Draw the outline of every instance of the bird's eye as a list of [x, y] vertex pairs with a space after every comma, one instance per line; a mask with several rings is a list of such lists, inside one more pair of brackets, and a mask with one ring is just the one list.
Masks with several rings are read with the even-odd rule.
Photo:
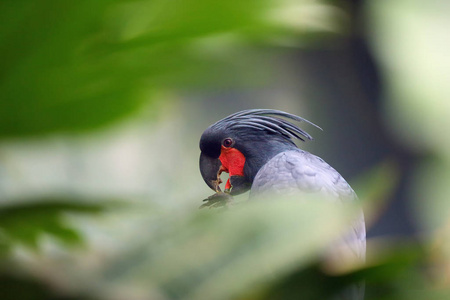
[[231, 138], [228, 138], [224, 139], [222, 143], [224, 147], [228, 147], [227, 148], [232, 146], [233, 144], [233, 140]]

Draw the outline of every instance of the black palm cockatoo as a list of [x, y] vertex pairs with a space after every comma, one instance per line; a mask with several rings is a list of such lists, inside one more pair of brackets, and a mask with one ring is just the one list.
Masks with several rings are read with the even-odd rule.
[[[295, 193], [300, 195], [315, 193], [346, 203], [351, 202], [357, 199], [356, 195], [351, 187], [339, 173], [322, 159], [297, 147], [293, 140], [298, 139], [304, 141], [313, 139], [309, 134], [290, 121], [306, 122], [317, 127], [316, 125], [298, 116], [277, 110], [265, 109], [251, 109], [235, 113], [215, 123], [206, 129], [201, 137], [200, 144], [201, 153], [200, 158], [200, 170], [205, 183], [217, 193], [207, 199], [216, 203], [222, 199], [250, 190], [251, 198], [271, 193], [291, 195]], [[357, 259], [364, 261], [366, 248], [364, 216], [361, 211], [350, 224], [350, 229], [345, 233], [337, 244], [344, 244]], [[221, 182], [220, 176], [223, 171], [229, 173], [229, 178], [226, 183], [224, 194], [218, 186]], [[361, 288], [350, 292], [353, 296], [343, 298], [352, 299], [361, 299]]]

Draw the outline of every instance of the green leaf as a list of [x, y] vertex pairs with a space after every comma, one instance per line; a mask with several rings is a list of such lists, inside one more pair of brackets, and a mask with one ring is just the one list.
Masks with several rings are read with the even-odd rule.
[[9, 274], [13, 272], [0, 272], [0, 299], [5, 300], [90, 300], [96, 298], [84, 296], [76, 296], [70, 295], [64, 296], [57, 292], [50, 290], [46, 283], [42, 282], [38, 279], [34, 278], [25, 278], [16, 274], [15, 275]]
[[[155, 0], [130, 1], [110, 0], [84, 1], [67, 0], [62, 2], [46, 0], [10, 1], [0, 3], [0, 56], [2, 60], [0, 71], [0, 139], [60, 132], [77, 132], [103, 126], [137, 112], [146, 105], [157, 110], [156, 102], [164, 101], [151, 96], [164, 89], [195, 84], [207, 85], [213, 82], [224, 85], [230, 82], [240, 83], [250, 69], [255, 77], [260, 79], [263, 68], [254, 68], [261, 63], [262, 59], [247, 68], [248, 61], [254, 57], [254, 51], [242, 51], [241, 46], [255, 39], [264, 39], [269, 35], [278, 37], [277, 32], [286, 30], [286, 24], [280, 25], [279, 21], [285, 21], [284, 14], [269, 17], [269, 13], [280, 7], [289, 12], [287, 3], [278, 4], [271, 0], [257, 0], [233, 2], [222, 0], [218, 1], [200, 0], [177, 1]], [[328, 17], [323, 17], [321, 12], [333, 11], [329, 7], [313, 6], [306, 1], [294, 6], [309, 17], [311, 10], [322, 16], [322, 22], [327, 23]], [[302, 23], [300, 27], [307, 27], [307, 23]]]
[[183, 216], [162, 216], [158, 224], [158, 232], [149, 236], [148, 241], [142, 241], [143, 245], [127, 255], [124, 260], [113, 263], [106, 273], [106, 279], [120, 285], [137, 284], [152, 289], [156, 289], [158, 294], [163, 294], [169, 299], [210, 299], [211, 295], [216, 299], [230, 299], [246, 293], [250, 290], [262, 288], [276, 277], [307, 265], [318, 257], [325, 247], [347, 227], [350, 212], [347, 207], [318, 201], [283, 201], [266, 201], [243, 204], [239, 207], [223, 213], [218, 213], [212, 210]]
[[361, 175], [355, 180], [351, 184], [358, 196], [361, 200], [365, 215], [366, 222], [366, 226], [370, 226], [383, 210], [398, 185], [400, 177], [398, 162], [392, 159], [386, 159]]
[[71, 202], [74, 200], [62, 199], [40, 199], [42, 200], [30, 203], [23, 203], [5, 206], [0, 206], [0, 251], [6, 253], [12, 248], [18, 244], [22, 244], [35, 249], [39, 249], [39, 240], [41, 236], [45, 234], [53, 237], [69, 245], [78, 244], [82, 243], [82, 238], [79, 234], [76, 229], [70, 227], [64, 219], [64, 215], [68, 213], [76, 213], [89, 214], [101, 212], [104, 208], [104, 205], [91, 203]]

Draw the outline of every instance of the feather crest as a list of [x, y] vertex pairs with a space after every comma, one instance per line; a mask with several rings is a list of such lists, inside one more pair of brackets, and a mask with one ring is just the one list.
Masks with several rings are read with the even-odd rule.
[[278, 134], [291, 141], [294, 139], [298, 139], [303, 141], [308, 140], [313, 140], [312, 136], [305, 131], [286, 119], [287, 119], [299, 122], [305, 122], [321, 130], [323, 130], [315, 124], [301, 117], [282, 111], [270, 109], [249, 109], [251, 110], [246, 110], [235, 113], [215, 123], [210, 127], [232, 129], [240, 129], [251, 128], [257, 130], [270, 132], [274, 134]]

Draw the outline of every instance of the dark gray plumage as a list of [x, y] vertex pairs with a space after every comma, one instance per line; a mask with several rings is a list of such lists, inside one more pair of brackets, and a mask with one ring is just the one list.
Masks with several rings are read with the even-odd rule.
[[[273, 194], [288, 195], [293, 194], [301, 196], [302, 193], [318, 193], [330, 199], [345, 202], [357, 200], [357, 196], [351, 187], [339, 173], [322, 159], [312, 154], [297, 148], [296, 150], [281, 152], [270, 160], [260, 169], [255, 178], [251, 187], [251, 198], [255, 197], [275, 193]], [[344, 236], [343, 241], [356, 256], [362, 260], [365, 260], [366, 244], [366, 233], [363, 213], [362, 212], [359, 215], [352, 223], [352, 229]]]
[[227, 129], [234, 131], [238, 131], [241, 129], [247, 129], [251, 128], [260, 131], [266, 131], [271, 133], [280, 135], [290, 141], [295, 138], [305, 141], [305, 139], [312, 140], [312, 136], [297, 126], [279, 117], [282, 117], [296, 121], [305, 122], [321, 129], [319, 126], [301, 117], [278, 110], [266, 109], [249, 109], [251, 110], [246, 110], [235, 113], [211, 125], [210, 128], [217, 130]]

